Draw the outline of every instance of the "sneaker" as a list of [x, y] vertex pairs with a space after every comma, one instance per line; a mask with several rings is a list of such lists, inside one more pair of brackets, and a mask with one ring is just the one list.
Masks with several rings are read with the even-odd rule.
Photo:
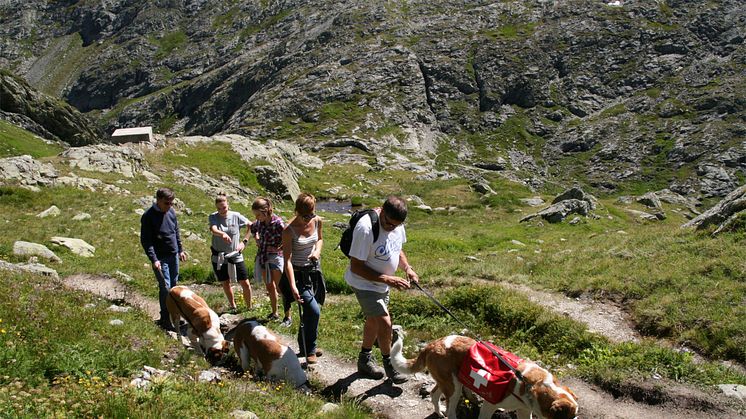
[[393, 382], [396, 384], [401, 384], [409, 380], [405, 376], [394, 369], [392, 364], [390, 358], [383, 358], [383, 365], [386, 376]]
[[315, 354], [316, 357], [319, 357], [323, 356], [323, 351], [319, 349], [316, 349]]
[[367, 378], [376, 379], [381, 379], [384, 375], [384, 371], [379, 367], [375, 363], [370, 352], [364, 353], [365, 352], [360, 352], [357, 363], [357, 370], [360, 375]]
[[285, 317], [280, 324], [280, 326], [287, 328], [289, 328], [292, 324], [292, 319], [288, 317]]
[[315, 364], [317, 363], [317, 359], [316, 355], [312, 354], [307, 357], [306, 356], [306, 360], [307, 364]]
[[237, 314], [239, 311], [237, 307], [230, 307], [228, 311], [229, 314]]
[[271, 321], [277, 321], [280, 319], [278, 314], [274, 313], [269, 313], [271, 314], [267, 315], [267, 319]]

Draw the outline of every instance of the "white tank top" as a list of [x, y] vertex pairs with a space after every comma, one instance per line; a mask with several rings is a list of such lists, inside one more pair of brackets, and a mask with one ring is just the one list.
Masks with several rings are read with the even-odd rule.
[[314, 230], [312, 234], [306, 237], [299, 235], [296, 231], [293, 226], [289, 226], [292, 234], [293, 234], [292, 249], [291, 264], [294, 266], [303, 266], [312, 265], [308, 258], [314, 250], [315, 246], [318, 241], [318, 219], [316, 219], [314, 223]]

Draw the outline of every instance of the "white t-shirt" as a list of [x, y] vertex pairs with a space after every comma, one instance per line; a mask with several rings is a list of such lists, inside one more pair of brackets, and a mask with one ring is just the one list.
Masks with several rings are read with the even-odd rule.
[[[373, 244], [372, 223], [369, 214], [359, 219], [355, 226], [349, 256], [360, 260], [364, 260], [366, 265], [377, 272], [388, 275], [395, 275], [399, 262], [399, 256], [403, 245], [406, 241], [405, 226], [401, 225], [389, 232], [384, 230], [379, 221], [379, 231], [378, 240]], [[386, 292], [389, 287], [385, 283], [370, 281], [353, 273], [349, 266], [344, 275], [345, 280], [351, 287], [361, 290], [366, 290], [380, 292]]]

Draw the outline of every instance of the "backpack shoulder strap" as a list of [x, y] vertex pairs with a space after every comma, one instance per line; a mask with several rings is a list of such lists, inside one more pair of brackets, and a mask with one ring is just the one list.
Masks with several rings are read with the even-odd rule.
[[372, 229], [374, 241], [374, 243], [378, 240], [379, 232], [379, 218], [378, 213], [374, 210], [372, 209], [367, 211], [371, 219]]

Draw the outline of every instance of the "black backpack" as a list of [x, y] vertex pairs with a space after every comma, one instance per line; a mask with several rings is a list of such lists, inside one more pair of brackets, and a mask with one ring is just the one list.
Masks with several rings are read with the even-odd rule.
[[379, 220], [378, 213], [372, 209], [367, 209], [365, 210], [359, 210], [354, 212], [351, 216], [348, 227], [343, 232], [339, 243], [337, 247], [341, 249], [345, 256], [350, 257], [349, 254], [351, 247], [353, 236], [353, 232], [358, 221], [366, 215], [369, 215], [371, 219], [374, 242], [378, 241], [379, 229]]

